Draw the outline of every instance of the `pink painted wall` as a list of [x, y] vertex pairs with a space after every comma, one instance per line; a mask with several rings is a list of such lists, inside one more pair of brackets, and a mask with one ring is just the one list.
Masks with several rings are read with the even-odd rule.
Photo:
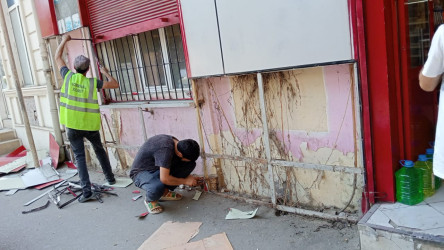
[[[161, 108], [149, 109], [154, 113], [147, 112], [143, 112], [144, 119], [147, 137], [148, 138], [158, 134], [167, 134], [172, 135], [179, 139], [193, 139], [199, 142], [196, 114], [194, 107], [179, 107], [177, 108]], [[119, 132], [120, 144], [124, 146], [140, 146], [144, 143], [143, 126], [141, 121], [140, 114], [137, 108], [131, 108], [127, 109], [118, 109], [114, 112], [118, 112], [121, 126]], [[112, 129], [112, 124], [111, 113], [109, 109], [102, 109], [101, 113], [105, 115]], [[201, 160], [199, 159], [194, 173], [199, 174], [203, 173]], [[138, 150], [127, 150], [129, 155], [134, 158]], [[102, 117], [102, 124], [107, 131], [105, 119]]]
[[[307, 142], [309, 149], [315, 151], [323, 147], [333, 148], [346, 154], [355, 151], [354, 145], [353, 114], [352, 106], [353, 102], [351, 78], [349, 65], [336, 65], [323, 67], [323, 72], [327, 102], [328, 132], [313, 132], [289, 130], [277, 131], [277, 138], [285, 138], [283, 144], [286, 150], [291, 152], [296, 158], [302, 159], [303, 156], [300, 147], [301, 143]], [[221, 131], [232, 131], [244, 146], [249, 145], [262, 135], [262, 128], [250, 128], [248, 129], [236, 127], [234, 110], [233, 107], [234, 103], [232, 99], [230, 81], [228, 77], [218, 78], [204, 79], [198, 80], [199, 95], [204, 97], [205, 101], [202, 112], [202, 121], [206, 135], [217, 134]], [[223, 116], [217, 115], [217, 110], [223, 110]], [[269, 109], [275, 107], [266, 107]]]

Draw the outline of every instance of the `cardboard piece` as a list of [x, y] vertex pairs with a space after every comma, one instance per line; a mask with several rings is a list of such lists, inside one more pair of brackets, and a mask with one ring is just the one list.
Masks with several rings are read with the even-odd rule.
[[114, 178], [116, 179], [116, 183], [112, 185], [109, 185], [108, 182], [104, 183], [103, 185], [109, 186], [112, 187], [117, 187], [124, 188], [132, 184], [133, 182], [131, 178]]
[[230, 208], [229, 213], [227, 214], [225, 219], [249, 219], [254, 217], [255, 216], [258, 209], [257, 207], [255, 210], [251, 211], [244, 212], [234, 208]]
[[179, 246], [168, 248], [165, 249], [167, 250], [185, 250], [183, 249], [190, 250], [233, 250], [233, 248], [229, 240], [226, 235], [226, 233], [222, 232], [224, 233], [217, 234], [199, 241], [187, 243]]
[[[196, 235], [202, 223], [200, 222], [192, 222], [180, 223], [178, 222], [174, 223], [169, 221], [166, 222], [155, 231], [138, 249], [141, 250], [159, 250], [173, 247], [182, 245], [186, 243]], [[174, 237], [170, 236], [174, 235]]]

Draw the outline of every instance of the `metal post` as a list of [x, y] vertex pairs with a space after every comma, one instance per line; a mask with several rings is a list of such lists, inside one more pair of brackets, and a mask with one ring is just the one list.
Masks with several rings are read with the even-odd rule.
[[276, 206], [276, 196], [275, 192], [274, 179], [273, 170], [271, 162], [272, 161], [271, 156], [271, 152], [269, 138], [268, 122], [266, 112], [266, 108], [264, 96], [264, 92], [262, 75], [261, 73], [257, 73], [257, 77], [259, 93], [259, 99], [261, 112], [261, 116], [263, 125], [263, 137], [268, 168], [269, 180], [270, 189], [271, 193], [271, 197], [273, 205]]
[[144, 138], [144, 142], [146, 142], [148, 138], [147, 137], [146, 128], [144, 119], [143, 110], [140, 106], [138, 109], [139, 110], [140, 118], [142, 126], [143, 134]]
[[200, 108], [198, 100], [198, 93], [196, 85], [194, 80], [193, 79], [191, 80], [192, 88], [193, 100], [195, 104], [196, 115], [198, 124], [197, 124], [199, 139], [200, 147], [201, 151], [201, 155], [203, 159], [203, 167], [204, 175], [205, 179], [208, 179], [208, 171], [206, 163], [204, 138], [202, 130], [201, 121]]
[[35, 167], [40, 167], [39, 162], [36, 150], [31, 128], [27, 114], [21, 87], [19, 80], [14, 56], [13, 55], [11, 46], [7, 32], [5, 17], [3, 10], [2, 2], [0, 4], [0, 21], [1, 29], [3, 32], [6, 48], [10, 63], [10, 65], [16, 88], [17, 92], [17, 96], [19, 103], [21, 113], [24, 124], [27, 137], [29, 145], [31, 150], [33, 161]]

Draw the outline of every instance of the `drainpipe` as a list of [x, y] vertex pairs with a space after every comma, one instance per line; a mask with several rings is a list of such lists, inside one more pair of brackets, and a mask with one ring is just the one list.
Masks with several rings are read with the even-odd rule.
[[[54, 85], [52, 82], [51, 69], [49, 65], [48, 56], [48, 40], [42, 38], [41, 33], [40, 24], [36, 14], [37, 12], [35, 6], [35, 1], [31, 1], [32, 5], [32, 10], [35, 24], [36, 28], [36, 32], [39, 40], [39, 44], [45, 77], [47, 88], [47, 97], [49, 102], [51, 118], [52, 118], [52, 123], [54, 131], [55, 139], [59, 146], [62, 147], [64, 144], [59, 122], [58, 111], [55, 96], [54, 89]], [[63, 162], [65, 159], [65, 154], [64, 150], [60, 150], [59, 157], [59, 162]]]
[[35, 167], [40, 167], [36, 149], [28, 116], [27, 115], [26, 108], [22, 91], [18, 76], [17, 70], [15, 62], [15, 59], [13, 55], [11, 46], [7, 32], [5, 17], [3, 10], [3, 6], [0, 2], [0, 22], [1, 28], [3, 32], [3, 37], [5, 41], [6, 49], [9, 59], [11, 69], [15, 84], [17, 93], [17, 96], [22, 117], [24, 124], [27, 137], [30, 147], [32, 155], [33, 161]]

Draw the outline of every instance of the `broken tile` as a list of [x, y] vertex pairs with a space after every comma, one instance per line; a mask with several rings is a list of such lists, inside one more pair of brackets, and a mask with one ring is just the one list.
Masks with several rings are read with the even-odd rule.
[[59, 179], [59, 177], [50, 165], [44, 165], [44, 166], [34, 169], [31, 170], [23, 174], [22, 179], [24, 184], [28, 187], [37, 185], [45, 183]]
[[131, 178], [114, 178], [116, 179], [116, 183], [112, 185], [109, 185], [108, 182], [104, 183], [103, 185], [109, 186], [112, 187], [119, 187], [124, 188], [132, 184], [133, 182]]
[[196, 200], [198, 200], [200, 197], [202, 193], [201, 191], [197, 190], [196, 191], [194, 197], [191, 199]]
[[1, 177], [3, 178], [0, 178], [0, 191], [3, 190], [19, 189], [23, 189], [27, 187], [24, 183], [21, 177], [13, 177], [9, 178], [5, 177]]
[[389, 228], [393, 228], [393, 226], [389, 223], [390, 219], [390, 218], [383, 213], [378, 209], [374, 213], [366, 223], [372, 224], [375, 225], [384, 226]]

